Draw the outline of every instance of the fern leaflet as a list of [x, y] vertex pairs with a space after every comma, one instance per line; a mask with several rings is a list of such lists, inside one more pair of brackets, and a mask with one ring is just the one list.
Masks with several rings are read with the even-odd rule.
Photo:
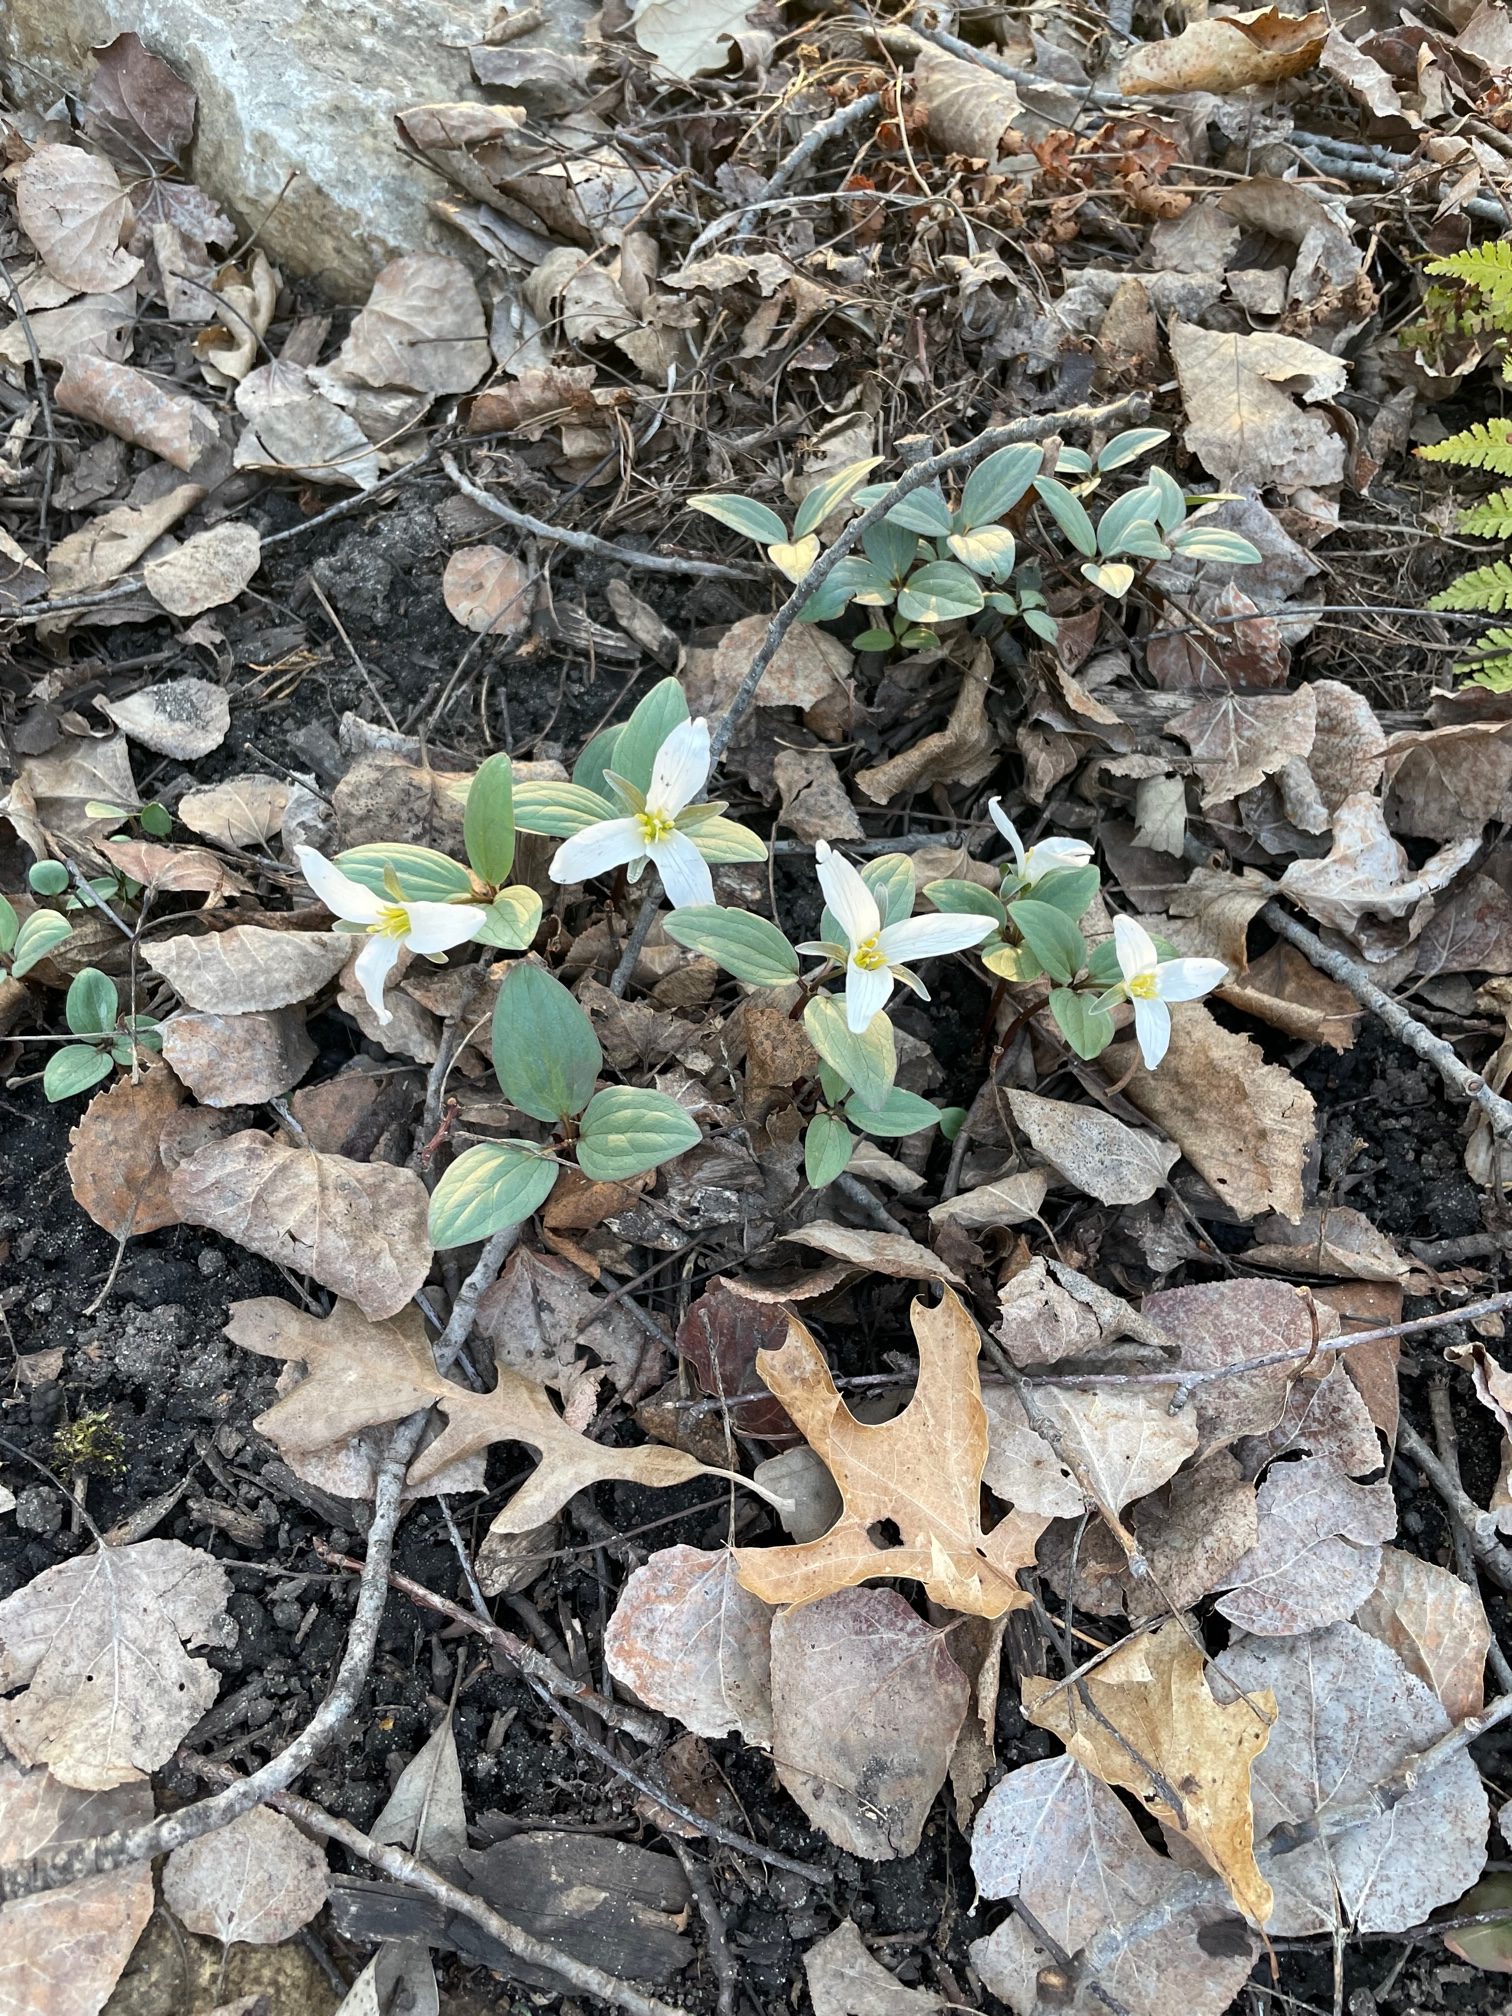
[[1429, 263], [1426, 270], [1431, 276], [1456, 278], [1498, 300], [1512, 302], [1512, 240], [1491, 240]]
[[1447, 463], [1470, 469], [1488, 469], [1499, 475], [1512, 476], [1512, 419], [1494, 418], [1488, 421], [1476, 423], [1442, 442], [1419, 448], [1415, 453], [1424, 461]]
[[1457, 671], [1468, 676], [1468, 683], [1499, 693], [1512, 691], [1512, 628], [1496, 627], [1487, 631], [1479, 641], [1476, 656], [1460, 661]]
[[1490, 494], [1474, 506], [1460, 513], [1458, 530], [1475, 537], [1512, 537], [1512, 488], [1508, 488]]
[[1436, 611], [1484, 611], [1491, 614], [1502, 614], [1512, 607], [1512, 562], [1501, 560], [1463, 574], [1427, 603], [1427, 608]]

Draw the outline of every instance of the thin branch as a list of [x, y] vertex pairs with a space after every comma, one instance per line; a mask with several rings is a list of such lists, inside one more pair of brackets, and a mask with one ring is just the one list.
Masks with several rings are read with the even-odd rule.
[[1497, 1539], [1492, 1518], [1470, 1499], [1461, 1482], [1405, 1417], [1398, 1425], [1398, 1445], [1400, 1453], [1413, 1464], [1443, 1500], [1452, 1517], [1464, 1531], [1477, 1562], [1484, 1573], [1502, 1589], [1512, 1590], [1512, 1553]]
[[[626, 2012], [626, 2016], [683, 2016], [683, 2012], [509, 1922], [479, 1897], [458, 1887], [417, 1857], [397, 1847], [382, 1844], [307, 1799], [281, 1791], [266, 1800], [310, 1832], [336, 1842], [391, 1879], [421, 1892], [450, 1912], [471, 1921], [515, 1957], [533, 1967], [551, 1971], [576, 1990]], [[195, 1756], [181, 1755], [176, 1761], [202, 1778], [223, 1782], [231, 1793], [252, 1782], [238, 1778], [226, 1767]]]
[[440, 458], [444, 470], [457, 489], [487, 513], [512, 528], [546, 538], [577, 551], [589, 554], [641, 571], [676, 576], [692, 576], [748, 583], [757, 578], [755, 570], [702, 560], [650, 554], [624, 548], [586, 532], [553, 525], [508, 506], [463, 473], [450, 451], [442, 451]]
[[944, 474], [968, 467], [1003, 446], [1044, 439], [1069, 429], [1090, 429], [1145, 420], [1151, 407], [1147, 395], [1133, 394], [1107, 405], [1074, 407], [985, 429], [963, 445], [921, 461], [909, 468], [876, 503], [853, 519], [817, 559], [771, 619], [762, 642], [711, 739], [711, 759], [717, 763], [755, 699], [758, 687], [802, 609], [845, 555], [906, 496]]
[[656, 917], [660, 890], [659, 880], [654, 879], [644, 897], [633, 927], [610, 979], [608, 991], [618, 999], [624, 996]]

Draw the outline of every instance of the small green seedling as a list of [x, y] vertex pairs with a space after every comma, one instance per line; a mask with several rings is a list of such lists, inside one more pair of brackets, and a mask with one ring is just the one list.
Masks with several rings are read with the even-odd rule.
[[8, 899], [0, 894], [0, 958], [12, 979], [20, 980], [40, 962], [72, 936], [72, 926], [57, 910], [36, 909], [23, 922]]
[[112, 979], [94, 967], [85, 967], [72, 981], [65, 1000], [65, 1020], [70, 1033], [81, 1040], [61, 1046], [50, 1057], [43, 1074], [44, 1092], [49, 1101], [57, 1102], [87, 1092], [110, 1075], [114, 1066], [129, 1068], [140, 1051], [159, 1051], [163, 1043], [154, 1017], [138, 1016], [122, 1024], [118, 991]]
[[501, 987], [491, 1026], [494, 1072], [505, 1098], [521, 1113], [552, 1128], [552, 1138], [544, 1142], [520, 1138], [483, 1142], [463, 1152], [445, 1173], [431, 1200], [430, 1235], [435, 1247], [448, 1248], [484, 1240], [526, 1218], [545, 1203], [573, 1152], [578, 1168], [592, 1181], [623, 1181], [660, 1166], [697, 1145], [701, 1137], [696, 1123], [674, 1100], [654, 1090], [622, 1086], [595, 1089], [603, 1066], [603, 1055], [590, 1019], [568, 990], [536, 962], [517, 962]]

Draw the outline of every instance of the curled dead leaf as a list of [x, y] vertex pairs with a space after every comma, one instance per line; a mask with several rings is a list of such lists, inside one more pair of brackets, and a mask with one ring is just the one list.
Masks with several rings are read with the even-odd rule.
[[241, 521], [229, 521], [194, 535], [173, 553], [145, 563], [143, 582], [156, 601], [173, 615], [191, 617], [235, 600], [256, 574], [261, 560], [261, 538], [255, 527]]
[[1321, 57], [1330, 26], [1324, 10], [1298, 17], [1284, 14], [1276, 5], [1254, 10], [1194, 21], [1171, 39], [1139, 46], [1119, 65], [1118, 86], [1125, 96], [1201, 91], [1221, 95], [1241, 89], [1278, 83], [1312, 69]]

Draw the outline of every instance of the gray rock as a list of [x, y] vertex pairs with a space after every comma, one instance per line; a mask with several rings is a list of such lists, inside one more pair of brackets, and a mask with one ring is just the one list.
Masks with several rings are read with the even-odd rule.
[[57, 1534], [62, 1528], [64, 1500], [61, 1492], [43, 1485], [30, 1485], [16, 1494], [15, 1519], [20, 1530], [41, 1535]]
[[[81, 94], [94, 67], [90, 52], [128, 29], [187, 76], [200, 96], [191, 166], [194, 178], [258, 239], [276, 266], [316, 279], [336, 299], [362, 299], [376, 270], [398, 251], [464, 249], [427, 208], [444, 186], [397, 148], [392, 115], [406, 105], [482, 98], [471, 76], [466, 46], [480, 35], [488, 9], [457, 0], [213, 0], [7, 0], [0, 7], [0, 71], [14, 101], [44, 111], [63, 90]], [[557, 48], [579, 47], [587, 0], [547, 0]]]

